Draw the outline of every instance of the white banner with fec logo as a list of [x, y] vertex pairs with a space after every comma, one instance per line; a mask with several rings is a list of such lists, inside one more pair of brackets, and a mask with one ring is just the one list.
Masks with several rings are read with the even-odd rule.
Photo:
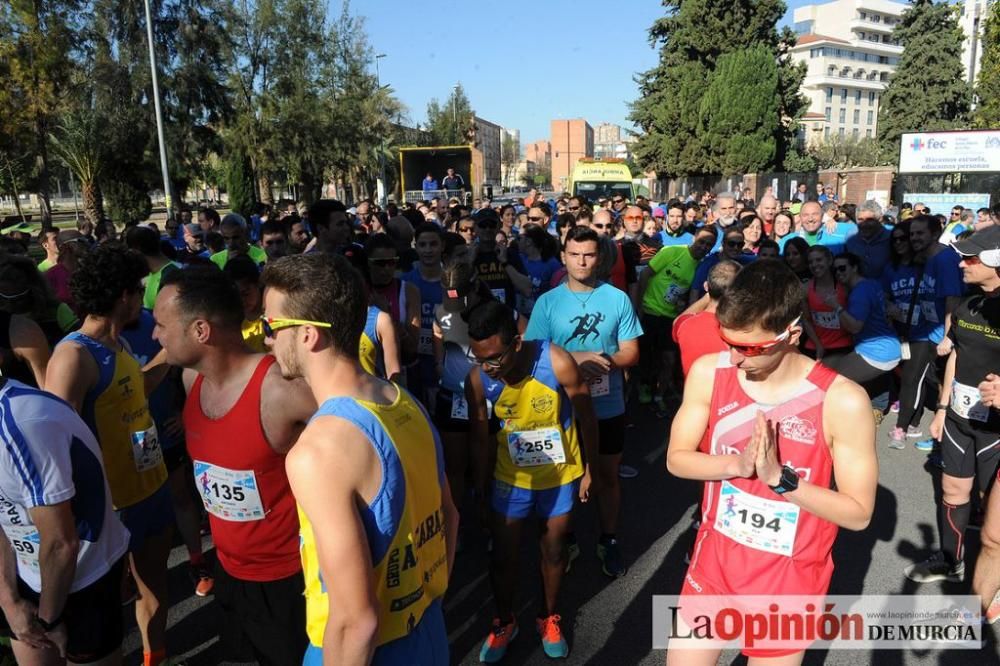
[[914, 595], [816, 596], [686, 595], [682, 596], [653, 596], [653, 648], [673, 650], [700, 649], [787, 650], [826, 649], [842, 650], [905, 649], [981, 649], [982, 626], [979, 596]]
[[926, 173], [943, 173], [1000, 172], [1000, 130], [904, 133], [901, 138], [898, 174]]

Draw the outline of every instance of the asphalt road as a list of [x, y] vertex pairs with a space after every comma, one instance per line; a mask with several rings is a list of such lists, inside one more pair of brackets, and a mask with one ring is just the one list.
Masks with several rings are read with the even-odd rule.
[[[615, 581], [604, 577], [594, 554], [596, 517], [591, 506], [577, 512], [577, 531], [583, 552], [564, 581], [561, 602], [562, 626], [572, 648], [567, 663], [600, 665], [663, 664], [665, 652], [651, 649], [651, 596], [678, 593], [685, 569], [684, 555], [694, 535], [689, 526], [699, 498], [697, 484], [673, 478], [665, 470], [664, 459], [669, 420], [656, 418], [650, 410], [637, 407], [633, 413], [635, 426], [627, 431], [625, 462], [639, 469], [639, 477], [623, 481], [623, 519], [619, 534], [629, 566], [628, 575]], [[841, 531], [834, 550], [836, 566], [830, 594], [885, 594], [968, 593], [969, 585], [935, 583], [919, 586], [905, 579], [901, 571], [908, 564], [929, 554], [937, 546], [934, 500], [937, 477], [923, 454], [912, 447], [903, 451], [889, 450], [885, 445], [888, 427], [894, 422], [891, 414], [879, 431], [880, 482], [874, 519], [867, 530], [857, 533]], [[494, 613], [487, 571], [485, 546], [474, 527], [463, 528], [461, 548], [445, 606], [454, 663], [478, 664], [478, 651]], [[180, 547], [171, 554], [172, 607], [169, 616], [169, 651], [192, 666], [226, 664], [219, 653], [216, 634], [219, 616], [211, 600], [194, 598]], [[965, 650], [809, 652], [805, 664], [1000, 664], [996, 629], [986, 628], [990, 644], [976, 654]], [[518, 593], [517, 611], [521, 632], [507, 653], [506, 664], [548, 664], [532, 628], [541, 593], [535, 546], [529, 541], [522, 550], [522, 578]], [[128, 664], [142, 663], [137, 634], [133, 629], [126, 644]], [[978, 532], [968, 532], [968, 562], [973, 562], [978, 550]], [[746, 663], [735, 653], [725, 653], [722, 663]]]

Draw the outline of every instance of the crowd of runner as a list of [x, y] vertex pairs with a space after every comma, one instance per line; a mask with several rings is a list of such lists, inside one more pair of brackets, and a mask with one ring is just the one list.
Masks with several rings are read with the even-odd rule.
[[[624, 479], [636, 476], [621, 460], [635, 409], [651, 409], [670, 431], [666, 467], [675, 476], [706, 482], [682, 595], [826, 594], [833, 570], [831, 551], [838, 529], [865, 530], [873, 515], [880, 455], [903, 456], [910, 443], [942, 469], [938, 551], [900, 573], [917, 582], [965, 580], [965, 533], [972, 527], [983, 531], [971, 589], [983, 599], [985, 621], [1000, 619], [1000, 494], [989, 493], [1000, 459], [1000, 208], [936, 212], [917, 202], [886, 210], [878, 202], [840, 203], [831, 187], [782, 202], [772, 195], [698, 193], [668, 201], [527, 197], [505, 206], [440, 198], [402, 207], [320, 200], [307, 207], [262, 205], [250, 219], [205, 208], [156, 224], [43, 229], [36, 238], [0, 238], [0, 611], [18, 664], [120, 663], [124, 629], [121, 607], [132, 599], [146, 666], [167, 663], [168, 556], [176, 535], [187, 550], [194, 595], [215, 597], [223, 654], [267, 664], [448, 664], [450, 656], [442, 604], [462, 535], [482, 533], [489, 541], [494, 614], [482, 620], [481, 662], [498, 663], [519, 633], [516, 596], [527, 575], [518, 560], [525, 528], [538, 523], [542, 591], [534, 629], [546, 656], [564, 659], [571, 652], [561, 627], [559, 588], [577, 558], [592, 553], [609, 579], [624, 576], [633, 553], [619, 523]], [[574, 506], [594, 502], [599, 539], [586, 545], [574, 536]], [[669, 664], [716, 663], [719, 651], [669, 651]], [[750, 656], [802, 660], [799, 646], [785, 651], [744, 651]], [[885, 443], [875, 443], [883, 417], [896, 420]], [[215, 557], [201, 549], [204, 533], [211, 533]], [[927, 433], [919, 425], [926, 411], [934, 413]]]

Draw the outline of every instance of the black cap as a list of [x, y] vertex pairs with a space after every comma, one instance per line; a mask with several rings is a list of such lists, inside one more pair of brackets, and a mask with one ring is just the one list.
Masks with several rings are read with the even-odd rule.
[[[992, 225], [976, 232], [968, 238], [953, 242], [952, 246], [961, 256], [978, 256], [984, 265], [994, 268], [1000, 268], [1000, 226]], [[981, 255], [985, 252], [990, 252], [986, 257]]]
[[492, 226], [500, 226], [501, 221], [496, 212], [491, 208], [483, 208], [476, 212], [474, 218], [478, 227], [484, 224], [489, 224]]

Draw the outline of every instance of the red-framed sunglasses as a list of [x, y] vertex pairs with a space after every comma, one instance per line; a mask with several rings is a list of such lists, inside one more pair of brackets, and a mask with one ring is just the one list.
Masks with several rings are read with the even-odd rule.
[[737, 343], [730, 340], [720, 330], [719, 335], [723, 342], [732, 350], [737, 352], [742, 356], [750, 358], [765, 355], [778, 345], [788, 339], [792, 330], [799, 322], [802, 317], [798, 317], [790, 323], [784, 332], [772, 340], [760, 343]]

